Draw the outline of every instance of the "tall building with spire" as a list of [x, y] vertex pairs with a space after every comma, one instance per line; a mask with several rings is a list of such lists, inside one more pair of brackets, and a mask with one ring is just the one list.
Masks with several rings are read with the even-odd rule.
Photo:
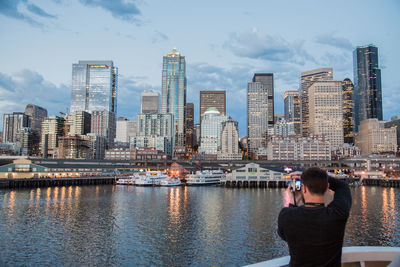
[[379, 120], [383, 120], [382, 101], [381, 74], [381, 70], [378, 65], [378, 48], [373, 45], [357, 47], [353, 52], [354, 76], [354, 101], [355, 99], [354, 116], [355, 130], [358, 131], [358, 126], [360, 125], [361, 121], [372, 118], [376, 118]]
[[117, 91], [118, 69], [113, 65], [113, 61], [79, 61], [78, 64], [73, 64], [72, 69], [72, 86], [71, 99], [70, 112], [79, 111], [84, 111], [88, 112], [104, 110], [110, 112], [117, 113]]
[[310, 133], [309, 126], [310, 128], [309, 121], [309, 107], [308, 90], [311, 85], [315, 82], [321, 80], [333, 80], [333, 68], [320, 68], [301, 73], [300, 88], [301, 110], [301, 132], [303, 137], [308, 137]]
[[162, 113], [171, 113], [173, 116], [173, 131], [174, 135], [173, 146], [175, 155], [185, 153], [185, 117], [186, 95], [187, 80], [186, 79], [186, 64], [185, 57], [183, 56], [174, 48], [168, 55], [163, 57], [162, 82], [161, 112]]

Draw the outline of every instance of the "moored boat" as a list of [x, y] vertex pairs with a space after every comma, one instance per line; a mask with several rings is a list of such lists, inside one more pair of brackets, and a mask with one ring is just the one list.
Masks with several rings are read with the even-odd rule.
[[160, 186], [177, 186], [181, 185], [181, 182], [179, 178], [175, 177], [171, 177], [166, 179], [165, 179], [161, 181]]
[[186, 179], [186, 184], [189, 185], [211, 185], [220, 184], [220, 181], [225, 178], [225, 174], [223, 171], [219, 170], [207, 170], [203, 171], [198, 171], [194, 174], [189, 174]]

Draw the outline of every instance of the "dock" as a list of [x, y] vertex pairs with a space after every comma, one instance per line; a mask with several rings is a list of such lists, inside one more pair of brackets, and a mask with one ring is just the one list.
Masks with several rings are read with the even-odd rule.
[[111, 184], [115, 183], [115, 177], [103, 176], [105, 177], [73, 177], [67, 178], [69, 177], [63, 178], [31, 178], [9, 179], [0, 179], [0, 188], [8, 188], [10, 189], [23, 188], [50, 187], [55, 186], [60, 186], [83, 185], [90, 185]]

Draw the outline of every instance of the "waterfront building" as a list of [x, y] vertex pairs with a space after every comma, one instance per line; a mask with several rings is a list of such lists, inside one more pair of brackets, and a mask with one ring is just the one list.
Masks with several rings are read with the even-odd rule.
[[224, 90], [209, 90], [207, 91], [200, 91], [200, 123], [202, 122], [204, 114], [208, 108], [213, 107], [217, 109], [223, 117], [224, 116], [226, 115], [226, 91]]
[[[171, 159], [171, 158], [170, 154], [166, 154], [162, 151], [158, 150], [154, 148], [140, 148], [133, 150], [134, 154], [134, 159], [137, 160], [146, 160], [150, 161], [155, 160], [161, 160]], [[173, 167], [173, 163], [171, 166], [171, 170]]]
[[361, 46], [356, 48], [353, 53], [354, 83], [354, 117], [355, 131], [357, 132], [361, 121], [372, 118], [376, 118], [379, 120], [383, 119], [382, 112], [382, 99], [381, 76], [381, 70], [378, 64], [378, 48], [372, 44], [367, 46]]
[[343, 125], [344, 139], [344, 143], [349, 144], [354, 144], [354, 125], [353, 114], [354, 106], [353, 95], [354, 87], [352, 82], [349, 78], [345, 78], [342, 83], [343, 109]]
[[240, 182], [250, 181], [255, 182], [268, 181], [272, 180], [279, 181], [283, 179], [283, 174], [282, 172], [278, 172], [265, 168], [260, 167], [260, 165], [255, 163], [249, 163], [242, 167], [234, 170], [226, 175], [226, 181], [235, 182], [233, 181]]
[[111, 148], [113, 147], [116, 131], [116, 122], [115, 113], [109, 111], [103, 110], [94, 110], [93, 112], [92, 110], [91, 129], [91, 133], [99, 134], [100, 135], [105, 137], [107, 141], [107, 148]]
[[308, 89], [309, 117], [309, 132], [314, 135], [324, 135], [334, 148], [343, 146], [344, 141], [343, 126], [343, 112], [342, 89], [342, 81], [322, 80], [313, 83]]
[[221, 141], [222, 123], [226, 121], [227, 117], [222, 115], [216, 108], [209, 107], [204, 114], [202, 123], [201, 124], [201, 134], [200, 153], [209, 154], [217, 154], [221, 147]]
[[248, 145], [248, 153], [251, 158], [255, 157], [259, 148], [265, 147], [269, 129], [273, 130], [274, 120], [273, 92], [274, 90], [273, 73], [266, 73], [264, 74], [254, 74], [253, 81], [248, 83], [247, 92], [247, 119]]
[[156, 114], [137, 114], [137, 129], [136, 136], [154, 136], [152, 135], [158, 136], [173, 137], [175, 133], [173, 125], [173, 115], [168, 113], [164, 114]]
[[150, 135], [152, 136], [138, 136], [130, 137], [130, 145], [131, 149], [150, 148], [161, 151], [166, 154], [171, 155], [172, 155], [173, 150], [172, 149], [172, 137], [164, 136]]
[[25, 156], [39, 156], [40, 154], [40, 136], [38, 131], [34, 129], [27, 127], [23, 128], [17, 132], [16, 139], [16, 145], [20, 155]]
[[86, 135], [86, 134], [91, 132], [91, 114], [87, 112], [83, 111], [74, 111], [66, 117], [69, 128], [68, 135], [74, 136], [75, 135]]
[[309, 109], [308, 90], [311, 85], [315, 82], [321, 80], [333, 80], [333, 68], [320, 68], [301, 73], [300, 84], [300, 90], [301, 112], [301, 132], [303, 137], [307, 137], [310, 133], [309, 128]]
[[303, 137], [299, 138], [294, 136], [287, 137], [277, 136], [272, 136], [269, 140], [267, 148], [267, 156], [268, 160], [331, 160], [331, 151], [332, 151], [330, 142], [326, 140], [324, 136], [317, 136]]
[[186, 64], [185, 57], [183, 56], [174, 48], [168, 55], [163, 57], [162, 82], [161, 112], [164, 114], [169, 113], [173, 115], [173, 147], [175, 155], [185, 154], [185, 117], [186, 95], [187, 80], [186, 79]]
[[129, 143], [129, 140], [130, 136], [136, 136], [136, 121], [132, 121], [127, 119], [123, 117], [119, 117], [116, 123], [116, 135], [115, 142], [118, 143]]
[[48, 115], [47, 111], [45, 108], [32, 104], [27, 104], [25, 108], [24, 114], [28, 115], [29, 119], [29, 124], [31, 129], [38, 131], [40, 137], [41, 133], [41, 129], [42, 123], [44, 120]]
[[3, 142], [6, 143], [15, 143], [17, 138], [17, 133], [25, 127], [29, 127], [29, 116], [21, 112], [14, 112], [11, 114], [4, 114], [3, 117]]
[[62, 136], [58, 137], [59, 149], [58, 158], [73, 159], [88, 159], [90, 155], [88, 141], [84, 138], [78, 135], [73, 136], [72, 135], [68, 136]]
[[221, 146], [220, 153], [218, 153], [217, 158], [219, 160], [241, 160], [242, 157], [239, 151], [239, 145], [238, 126], [238, 122], [233, 120], [230, 116], [226, 121], [222, 122], [221, 139]]
[[185, 109], [185, 142], [186, 148], [187, 158], [191, 158], [191, 156], [193, 152], [193, 148], [195, 144], [195, 140], [194, 121], [194, 104], [192, 103], [187, 103]]
[[397, 143], [398, 147], [397, 148], [397, 152], [400, 152], [400, 116], [393, 116], [390, 121], [386, 122], [385, 121], [384, 127], [387, 128], [392, 128], [396, 129]]
[[296, 123], [292, 121], [287, 121], [284, 119], [280, 120], [274, 125], [274, 135], [280, 135], [284, 137], [293, 136], [293, 135], [297, 136], [295, 130]]
[[105, 110], [110, 112], [117, 113], [117, 100], [118, 68], [114, 66], [113, 61], [79, 61], [78, 64], [72, 64], [72, 84], [71, 99], [70, 112], [79, 111], [85, 111], [91, 113], [96, 110]]
[[386, 153], [395, 153], [397, 150], [397, 134], [395, 128], [385, 128], [385, 121], [380, 121], [376, 118], [372, 118], [361, 121], [358, 132], [356, 135], [356, 144], [361, 150], [361, 154]]
[[294, 125], [294, 129], [295, 133], [299, 138], [301, 135], [301, 107], [300, 96], [299, 91], [295, 90], [297, 91], [285, 91], [284, 94], [284, 117], [287, 122], [292, 122]]
[[65, 123], [65, 119], [61, 117], [55, 116], [50, 116], [45, 118], [42, 124], [42, 131], [40, 147], [42, 156], [45, 158], [50, 157], [48, 158], [53, 158], [57, 157], [58, 153], [58, 141], [60, 137], [65, 135], [64, 129]]
[[106, 146], [107, 146], [107, 138], [98, 134], [90, 133], [89, 133], [84, 136], [81, 137], [88, 141], [87, 142], [89, 149], [88, 154], [88, 158], [93, 159], [100, 159], [98, 160], [104, 159], [105, 155]]
[[141, 95], [141, 112], [142, 114], [153, 113], [159, 113], [159, 93], [154, 91], [143, 91]]

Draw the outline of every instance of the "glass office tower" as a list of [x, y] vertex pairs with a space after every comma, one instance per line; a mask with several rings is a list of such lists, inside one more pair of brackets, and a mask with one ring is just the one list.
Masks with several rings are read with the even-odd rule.
[[358, 47], [353, 51], [354, 77], [354, 120], [356, 133], [358, 131], [358, 127], [363, 120], [371, 118], [377, 118], [378, 120], [382, 120], [382, 100], [381, 77], [381, 71], [378, 65], [378, 48], [372, 44], [367, 46]]
[[96, 110], [104, 110], [115, 113], [117, 112], [117, 83], [118, 69], [113, 65], [113, 61], [79, 61], [78, 64], [73, 64], [72, 71], [72, 88], [70, 112], [79, 111], [85, 111], [91, 113]]
[[185, 57], [183, 56], [174, 48], [168, 55], [163, 57], [162, 82], [161, 114], [169, 113], [173, 114], [173, 128], [174, 135], [173, 146], [174, 154], [185, 154], [185, 117], [186, 95], [186, 88], [187, 84], [186, 77], [186, 66]]

